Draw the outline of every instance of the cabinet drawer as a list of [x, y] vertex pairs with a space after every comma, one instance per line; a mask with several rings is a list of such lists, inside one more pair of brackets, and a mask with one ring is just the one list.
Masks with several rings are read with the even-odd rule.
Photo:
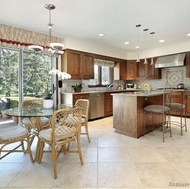
[[77, 101], [75, 100], [82, 99], [89, 99], [89, 94], [77, 94], [73, 95], [73, 104]]

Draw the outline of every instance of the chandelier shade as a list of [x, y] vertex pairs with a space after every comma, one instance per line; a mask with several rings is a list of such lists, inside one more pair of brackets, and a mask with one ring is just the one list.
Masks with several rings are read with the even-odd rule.
[[[64, 53], [63, 48], [64, 48], [64, 44], [56, 42], [52, 42], [52, 28], [54, 24], [52, 23], [51, 18], [51, 11], [55, 9], [56, 8], [55, 5], [51, 4], [45, 4], [44, 8], [45, 7], [48, 11], [49, 9], [49, 21], [48, 25], [49, 37], [49, 45], [47, 45], [49, 49], [48, 50], [49, 54], [50, 52], [51, 57], [58, 57], [58, 56], [63, 54]], [[44, 50], [45, 49], [41, 46], [37, 45], [29, 45], [28, 48], [29, 49], [33, 51], [33, 52], [37, 52], [38, 53]]]

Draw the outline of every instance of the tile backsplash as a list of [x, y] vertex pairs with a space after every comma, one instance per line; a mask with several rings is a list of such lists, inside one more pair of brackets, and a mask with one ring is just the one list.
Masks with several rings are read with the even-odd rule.
[[154, 89], [161, 87], [167, 87], [165, 86], [171, 87], [175, 87], [180, 83], [184, 83], [185, 87], [190, 88], [190, 78], [187, 78], [186, 75], [186, 67], [176, 67], [172, 68], [166, 68], [162, 69], [162, 79], [152, 80], [142, 80], [136, 81], [137, 85], [139, 86], [142, 82], [146, 82], [150, 84], [153, 90]]
[[[148, 83], [151, 87], [152, 89], [156, 89], [156, 88], [168, 86], [172, 87], [176, 87], [179, 83], [184, 83], [185, 87], [190, 88], [190, 78], [187, 78], [186, 75], [186, 67], [176, 67], [174, 68], [166, 68], [162, 69], [162, 79], [150, 80], [140, 80], [128, 81], [118, 80], [114, 81], [114, 84], [113, 89], [117, 89], [120, 86], [125, 86], [125, 83], [133, 83], [137, 85], [137, 89], [139, 87], [142, 82], [144, 82]], [[82, 90], [83, 92], [88, 91], [102, 91], [106, 89], [106, 87], [97, 87], [89, 88], [88, 86], [89, 80], [63, 80], [63, 85], [61, 89], [62, 92], [73, 92], [72, 84], [73, 85], [81, 83], [82, 83]]]

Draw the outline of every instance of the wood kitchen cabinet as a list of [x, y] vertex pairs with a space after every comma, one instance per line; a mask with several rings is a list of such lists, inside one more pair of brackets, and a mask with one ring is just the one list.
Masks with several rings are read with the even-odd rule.
[[127, 80], [127, 61], [121, 61], [120, 63], [119, 61], [119, 66], [120, 80]]
[[90, 100], [90, 95], [88, 94], [73, 94], [73, 104], [75, 104], [75, 102], [79, 99], [86, 99]]
[[186, 77], [189, 78], [190, 78], [190, 52], [187, 52], [185, 58], [186, 72]]
[[63, 62], [62, 66], [62, 70], [65, 71], [70, 74], [72, 79], [94, 79], [94, 58], [92, 54], [78, 51], [74, 50], [67, 49], [62, 56], [62, 62]]
[[[161, 69], [157, 68], [155, 68], [155, 65], [151, 65], [150, 62], [151, 64], [151, 58], [148, 58], [147, 60], [147, 64], [144, 64], [144, 59], [139, 61], [141, 62], [138, 63], [138, 79], [161, 79]], [[154, 63], [156, 62], [156, 58], [154, 58]]]
[[135, 80], [137, 78], [138, 74], [138, 66], [136, 60], [127, 60], [127, 80]]
[[105, 116], [111, 116], [113, 113], [113, 98], [111, 94], [113, 93], [109, 92], [105, 92], [104, 97], [105, 101], [104, 99], [104, 112]]

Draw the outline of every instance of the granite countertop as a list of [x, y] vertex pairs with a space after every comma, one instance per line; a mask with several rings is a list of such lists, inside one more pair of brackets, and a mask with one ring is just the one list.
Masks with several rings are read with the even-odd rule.
[[128, 92], [126, 93], [131, 92], [138, 91], [142, 91], [142, 89], [125, 89], [121, 90], [113, 89], [111, 90], [104, 90], [100, 91], [102, 90], [98, 91], [99, 90], [93, 91], [88, 91], [74, 92], [61, 92], [61, 94], [84, 94], [99, 93], [103, 93], [110, 92], [108, 93], [116, 92], [120, 92], [118, 93], [122, 92], [124, 93]]
[[151, 96], [155, 96], [159, 95], [164, 94], [164, 91], [155, 91], [157, 90], [146, 93], [142, 91], [132, 92], [121, 93], [115, 94], [114, 93], [111, 95], [124, 96], [142, 96], [146, 97]]

